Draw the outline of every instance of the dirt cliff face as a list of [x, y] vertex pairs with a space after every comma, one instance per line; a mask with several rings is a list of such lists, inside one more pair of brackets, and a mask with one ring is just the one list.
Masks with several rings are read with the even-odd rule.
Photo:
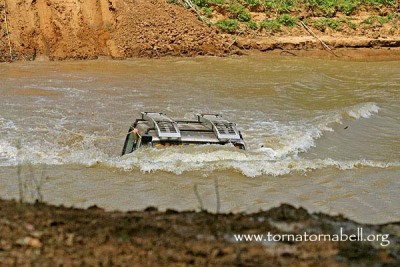
[[222, 36], [218, 35], [217, 31], [198, 20], [197, 17], [187, 10], [179, 6], [166, 3], [166, 1], [154, 0], [138, 0], [133, 3], [126, 0], [120, 14], [122, 19], [113, 35], [116, 43], [123, 46], [121, 48], [124, 55], [128, 57], [146, 56], [173, 55], [185, 56], [188, 55], [219, 55], [224, 52], [227, 42]]
[[13, 59], [24, 59], [28, 60], [42, 57], [53, 59], [88, 59], [100, 56], [110, 56], [120, 58], [135, 56], [158, 56], [160, 52], [164, 55], [186, 55], [207, 54], [216, 55], [224, 53], [225, 41], [213, 29], [199, 22], [195, 15], [181, 7], [169, 4], [162, 0], [44, 0], [14, 1], [8, 0], [0, 5], [0, 61], [10, 60], [8, 40], [10, 40]]

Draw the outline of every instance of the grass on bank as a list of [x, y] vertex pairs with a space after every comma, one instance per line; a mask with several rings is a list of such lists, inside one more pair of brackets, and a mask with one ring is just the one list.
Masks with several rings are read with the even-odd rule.
[[[399, 17], [396, 13], [396, 0], [167, 0], [170, 2], [178, 4], [183, 4], [188, 1], [196, 5], [203, 16], [207, 18], [222, 32], [233, 34], [240, 32], [253, 31], [265, 32], [271, 34], [287, 31], [291, 31], [292, 28], [297, 27], [300, 20], [310, 27], [319, 31], [324, 32], [328, 30], [335, 31], [354, 31], [360, 29], [364, 29], [379, 27], [390, 24], [392, 29], [400, 28]], [[360, 21], [356, 19], [361, 13], [370, 14], [372, 15]], [[395, 18], [397, 22], [393, 22]]]
[[[233, 6], [242, 6], [249, 10], [259, 9], [268, 12], [272, 11], [281, 14], [298, 11], [305, 9], [313, 14], [318, 14], [329, 17], [334, 15], [335, 13], [340, 12], [347, 15], [350, 15], [358, 9], [373, 8], [392, 7], [396, 7], [396, 0], [191, 0], [193, 4], [194, 4], [201, 8], [205, 7], [218, 6], [230, 9], [235, 7]], [[176, 2], [179, 0], [168, 0], [171, 2]]]

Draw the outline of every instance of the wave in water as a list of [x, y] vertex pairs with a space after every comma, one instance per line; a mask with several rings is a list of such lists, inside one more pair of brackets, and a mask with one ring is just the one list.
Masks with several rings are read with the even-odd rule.
[[351, 117], [355, 118], [356, 119], [365, 118], [369, 118], [374, 114], [378, 113], [380, 109], [379, 106], [374, 103], [365, 103], [367, 104], [358, 105], [347, 110], [347, 114]]
[[[344, 120], [353, 119], [358, 120], [364, 118], [368, 118], [378, 113], [380, 108], [374, 103], [366, 103], [339, 110], [333, 110], [323, 115], [317, 117], [310, 121], [302, 121], [292, 122], [286, 125], [275, 121], [257, 122], [255, 128], [251, 130], [255, 133], [250, 139], [254, 140], [253, 145], [253, 150], [268, 153], [276, 159], [280, 158], [284, 158], [290, 155], [296, 155], [308, 151], [310, 148], [315, 146], [315, 141], [322, 137], [325, 132], [334, 132], [333, 125], [342, 124]], [[269, 133], [266, 137], [264, 134], [265, 132]], [[263, 147], [262, 147], [258, 144], [263, 144]]]
[[306, 172], [319, 169], [331, 167], [337, 168], [341, 170], [345, 170], [363, 167], [372, 167], [381, 168], [396, 167], [400, 166], [400, 162], [386, 162], [367, 160], [350, 160], [318, 159], [310, 160], [297, 157], [288, 157], [284, 159], [276, 160], [271, 160], [269, 156], [251, 152], [246, 152], [238, 151], [234, 148], [203, 147], [201, 153], [195, 153], [189, 148], [188, 150], [176, 148], [170, 149], [162, 149], [162, 151], [157, 151], [153, 148], [145, 151], [140, 151], [140, 154], [130, 154], [117, 161], [112, 160], [100, 163], [102, 165], [127, 170], [131, 170], [138, 169], [143, 172], [164, 171], [180, 174], [186, 171], [198, 171], [235, 170], [249, 177], [254, 177], [262, 175], [269, 175], [278, 176], [288, 174], [292, 172]]
[[[78, 164], [86, 166], [101, 166], [120, 169], [126, 171], [139, 170], [143, 172], [166, 171], [178, 174], [187, 171], [195, 171], [234, 170], [250, 177], [262, 175], [283, 175], [293, 172], [304, 172], [329, 167], [335, 167], [341, 169], [349, 169], [366, 166], [384, 168], [394, 166], [400, 166], [398, 162], [384, 162], [365, 160], [348, 161], [329, 159], [306, 160], [300, 157], [299, 153], [305, 152], [315, 145], [315, 141], [323, 136], [324, 132], [333, 130], [333, 124], [341, 124], [344, 120], [368, 118], [379, 111], [379, 107], [374, 103], [368, 103], [339, 110], [334, 110], [308, 121], [299, 121], [286, 124], [273, 121], [259, 121], [249, 126], [245, 136], [250, 142], [250, 151], [241, 151], [229, 146], [215, 146], [211, 145], [194, 147], [173, 147], [160, 149], [152, 148], [144, 148], [132, 154], [121, 157], [114, 155], [109, 155], [96, 140], [96, 136], [89, 137], [75, 136], [70, 133], [60, 133], [56, 128], [47, 130], [47, 136], [58, 136], [53, 139], [40, 139], [39, 136], [46, 136], [42, 129], [33, 140], [25, 137], [21, 142], [21, 149], [17, 149], [17, 128], [10, 121], [0, 124], [0, 131], [9, 131], [4, 140], [0, 138], [0, 166], [14, 166], [18, 164], [42, 164], [51, 165]], [[264, 136], [266, 131], [269, 136]], [[264, 143], [264, 147], [259, 146]]]

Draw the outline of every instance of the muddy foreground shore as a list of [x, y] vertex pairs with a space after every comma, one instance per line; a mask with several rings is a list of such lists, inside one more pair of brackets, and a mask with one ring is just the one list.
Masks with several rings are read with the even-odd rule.
[[[178, 212], [171, 210], [161, 212], [154, 208], [148, 208], [144, 211], [120, 212], [107, 212], [97, 207], [92, 207], [87, 210], [54, 206], [43, 204], [21, 204], [14, 201], [0, 200], [0, 261], [2, 266], [400, 266], [400, 222], [381, 225], [363, 225], [339, 216], [331, 216], [323, 214], [310, 214], [305, 209], [283, 204], [279, 207], [252, 214], [213, 214], [206, 212]], [[348, 234], [355, 234], [362, 228], [363, 234], [389, 234], [385, 242], [332, 242], [327, 241], [311, 242], [274, 241], [258, 242], [236, 242], [233, 234], [304, 234], [339, 234], [341, 228]]]

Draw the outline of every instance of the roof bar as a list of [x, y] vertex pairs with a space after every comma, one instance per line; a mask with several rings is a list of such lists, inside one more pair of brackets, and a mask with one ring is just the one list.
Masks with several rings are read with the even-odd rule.
[[224, 119], [221, 115], [217, 114], [196, 114], [198, 121], [211, 124], [213, 130], [219, 140], [234, 139], [241, 139], [240, 135], [236, 127], [236, 124], [230, 122]]
[[170, 118], [164, 113], [152, 112], [142, 112], [142, 119], [143, 119], [152, 123], [152, 127], [156, 129], [158, 137], [161, 139], [162, 138], [181, 138], [181, 134], [180, 131], [177, 126], [176, 122]]

